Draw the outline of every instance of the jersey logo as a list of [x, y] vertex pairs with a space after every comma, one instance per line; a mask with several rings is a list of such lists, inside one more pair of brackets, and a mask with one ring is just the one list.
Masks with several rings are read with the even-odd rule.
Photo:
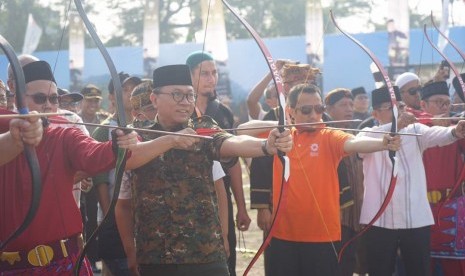
[[315, 143], [313, 144], [311, 144], [310, 147], [310, 156], [314, 157], [319, 155], [319, 145]]

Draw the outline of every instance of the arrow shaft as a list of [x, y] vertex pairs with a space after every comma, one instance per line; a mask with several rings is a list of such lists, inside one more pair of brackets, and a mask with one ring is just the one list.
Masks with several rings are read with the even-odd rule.
[[50, 120], [51, 123], [62, 124], [71, 124], [88, 126], [99, 127], [111, 128], [134, 131], [140, 132], [155, 133], [159, 134], [172, 135], [188, 137], [195, 138], [207, 139], [208, 140], [213, 139], [212, 137], [199, 135], [183, 133], [164, 131], [138, 128], [122, 127], [108, 125], [104, 125], [91, 123], [69, 122], [58, 121]]

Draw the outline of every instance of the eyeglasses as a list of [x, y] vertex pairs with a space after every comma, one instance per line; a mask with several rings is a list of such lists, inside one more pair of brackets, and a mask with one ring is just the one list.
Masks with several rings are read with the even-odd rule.
[[325, 110], [325, 106], [323, 105], [305, 105], [298, 108], [295, 108], [295, 109], [300, 111], [303, 115], [307, 115], [312, 113], [313, 111], [313, 110], [318, 114], [322, 114]]
[[39, 93], [35, 94], [31, 94], [33, 95], [27, 94], [25, 95], [28, 96], [32, 97], [33, 100], [35, 104], [45, 104], [47, 100], [52, 104], [58, 104], [58, 94], [53, 94], [49, 96], [43, 93]]
[[195, 93], [191, 93], [185, 94], [181, 92], [176, 91], [176, 92], [167, 93], [159, 92], [156, 94], [163, 94], [170, 95], [172, 96], [174, 101], [179, 104], [180, 103], [186, 98], [189, 103], [194, 103], [196, 99], [197, 95]]
[[451, 104], [450, 100], [427, 100], [428, 103], [433, 103], [439, 108], [449, 107]]
[[416, 95], [421, 89], [421, 86], [418, 86], [418, 87], [407, 89], [409, 90], [403, 92], [408, 92], [408, 94], [414, 96], [412, 95]]

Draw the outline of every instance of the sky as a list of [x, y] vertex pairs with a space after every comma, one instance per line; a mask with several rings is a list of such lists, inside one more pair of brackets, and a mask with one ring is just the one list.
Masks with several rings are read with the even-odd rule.
[[[109, 39], [111, 35], [118, 31], [115, 26], [114, 22], [119, 18], [113, 14], [111, 10], [106, 7], [106, 1], [86, 0], [88, 2], [92, 1], [93, 6], [94, 5], [96, 10], [100, 11], [99, 15], [89, 15], [91, 21], [97, 28], [97, 32], [104, 42]], [[369, 32], [373, 31], [368, 28], [366, 24], [369, 16], [373, 16], [372, 20], [377, 23], [383, 24], [388, 17], [387, 14], [387, 0], [371, 0], [374, 10], [370, 15], [355, 15], [351, 18], [346, 20], [351, 27], [350, 32], [353, 33]], [[410, 9], [416, 10], [420, 13], [427, 15], [432, 11], [437, 19], [440, 17], [442, 8], [440, 0], [409, 0]], [[458, 1], [456, 0], [450, 8], [451, 12], [451, 17], [450, 22], [454, 21], [455, 25], [464, 26], [465, 24], [465, 1]], [[322, 0], [322, 5], [326, 7], [331, 5], [332, 0]], [[46, 4], [54, 0], [40, 0], [40, 2]], [[118, 0], [109, 0], [113, 2]]]

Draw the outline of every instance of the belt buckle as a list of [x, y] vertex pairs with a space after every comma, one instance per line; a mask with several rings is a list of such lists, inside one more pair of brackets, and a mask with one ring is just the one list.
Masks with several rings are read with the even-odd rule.
[[44, 245], [39, 245], [34, 248], [28, 252], [28, 260], [31, 265], [36, 266], [45, 266], [49, 264], [53, 258], [54, 255], [53, 250], [50, 246]]

